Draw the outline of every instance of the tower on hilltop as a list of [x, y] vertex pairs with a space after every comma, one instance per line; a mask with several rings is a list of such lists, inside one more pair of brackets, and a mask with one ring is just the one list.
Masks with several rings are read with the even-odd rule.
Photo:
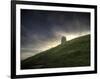
[[66, 37], [64, 36], [62, 36], [61, 40], [61, 44], [65, 44], [66, 40]]

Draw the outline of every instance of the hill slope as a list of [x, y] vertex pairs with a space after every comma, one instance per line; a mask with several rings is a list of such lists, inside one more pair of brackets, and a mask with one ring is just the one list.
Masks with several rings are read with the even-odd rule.
[[42, 68], [49, 68], [64, 67], [70, 67], [89, 66], [90, 64], [90, 35], [86, 35], [81, 37], [65, 42], [65, 44], [59, 45], [58, 46], [45, 51], [40, 53], [36, 55], [26, 59], [26, 60], [21, 61], [21, 69], [27, 69]]

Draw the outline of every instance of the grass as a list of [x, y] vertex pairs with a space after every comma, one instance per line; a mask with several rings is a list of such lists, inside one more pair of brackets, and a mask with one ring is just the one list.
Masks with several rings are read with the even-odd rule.
[[85, 66], [89, 66], [90, 64], [90, 35], [86, 35], [81, 37], [65, 42], [65, 44], [59, 45], [55, 47], [40, 53], [34, 56], [28, 58], [22, 61], [21, 62], [21, 69], [30, 69], [45, 68], [51, 68], [66, 67], [76, 67]]

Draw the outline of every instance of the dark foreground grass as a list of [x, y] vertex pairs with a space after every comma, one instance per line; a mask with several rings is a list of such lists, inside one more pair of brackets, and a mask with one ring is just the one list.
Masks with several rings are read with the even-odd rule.
[[65, 67], [76, 67], [85, 66], [89, 66], [90, 64], [90, 35], [85, 35], [87, 36], [83, 36], [69, 41], [68, 40], [65, 44], [59, 45], [58, 46], [45, 51], [38, 54], [34, 56], [28, 58], [22, 61], [21, 62], [21, 69], [30, 69], [45, 68], [50, 68]]

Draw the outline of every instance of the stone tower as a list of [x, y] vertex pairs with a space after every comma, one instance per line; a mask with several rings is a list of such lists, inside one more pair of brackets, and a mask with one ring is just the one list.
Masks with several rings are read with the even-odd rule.
[[61, 40], [61, 44], [65, 44], [66, 40], [66, 37], [64, 36], [62, 36]]

